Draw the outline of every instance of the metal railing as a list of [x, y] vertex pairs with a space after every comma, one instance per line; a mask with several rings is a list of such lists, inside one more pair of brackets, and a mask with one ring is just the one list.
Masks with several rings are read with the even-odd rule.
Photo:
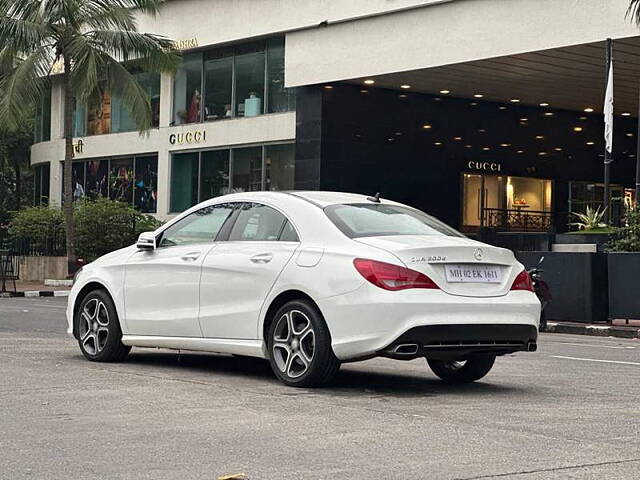
[[484, 227], [494, 228], [505, 231], [532, 232], [544, 232], [549, 231], [553, 224], [553, 216], [551, 212], [525, 210], [523, 209], [507, 209], [485, 208], [482, 211]]

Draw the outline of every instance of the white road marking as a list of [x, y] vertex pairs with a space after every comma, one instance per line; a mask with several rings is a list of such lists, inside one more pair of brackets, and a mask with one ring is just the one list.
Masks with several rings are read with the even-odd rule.
[[611, 360], [596, 359], [582, 358], [566, 356], [557, 356], [553, 355], [550, 357], [554, 358], [571, 360], [591, 362], [604, 363], [618, 364], [629, 365], [640, 366], [640, 362], [621, 361]]
[[592, 347], [600, 348], [621, 349], [634, 349], [637, 347], [633, 346], [620, 346], [604, 345], [580, 343], [565, 342], [561, 342], [549, 341], [548, 343], [579, 346]]

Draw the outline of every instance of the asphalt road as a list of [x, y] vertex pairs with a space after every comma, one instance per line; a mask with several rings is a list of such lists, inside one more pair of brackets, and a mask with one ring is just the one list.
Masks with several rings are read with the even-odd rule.
[[462, 387], [445, 386], [436, 379], [422, 361], [401, 362], [381, 359], [343, 366], [335, 386], [320, 391], [285, 388], [273, 378], [265, 362], [245, 358], [136, 349], [124, 364], [99, 364], [86, 361], [64, 330], [64, 298], [0, 299], [0, 479], [215, 479], [224, 474], [244, 472], [251, 479], [479, 479], [491, 478], [538, 479], [638, 479], [640, 467], [640, 341], [549, 334], [541, 336], [539, 352], [499, 358], [493, 371], [482, 382]]

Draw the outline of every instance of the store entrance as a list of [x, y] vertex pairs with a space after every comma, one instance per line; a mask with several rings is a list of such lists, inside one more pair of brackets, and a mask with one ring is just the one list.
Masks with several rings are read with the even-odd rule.
[[546, 231], [550, 227], [552, 218], [551, 198], [552, 190], [552, 180], [521, 177], [470, 174], [464, 173], [462, 179], [463, 186], [462, 211], [462, 230], [472, 232], [481, 227], [493, 227], [501, 230], [520, 231]]

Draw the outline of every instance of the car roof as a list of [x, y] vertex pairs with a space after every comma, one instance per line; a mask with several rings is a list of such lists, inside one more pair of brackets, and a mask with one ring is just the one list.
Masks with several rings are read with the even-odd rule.
[[[296, 197], [306, 201], [318, 207], [323, 208], [330, 205], [353, 203], [370, 203], [369, 196], [360, 194], [328, 191], [260, 191], [236, 193], [229, 194], [211, 199], [210, 203], [218, 203], [226, 201], [254, 201], [281, 200], [287, 197]], [[380, 199], [382, 203], [397, 203], [387, 200]]]

